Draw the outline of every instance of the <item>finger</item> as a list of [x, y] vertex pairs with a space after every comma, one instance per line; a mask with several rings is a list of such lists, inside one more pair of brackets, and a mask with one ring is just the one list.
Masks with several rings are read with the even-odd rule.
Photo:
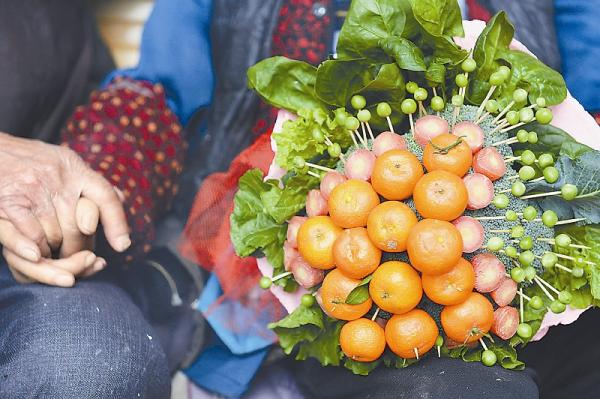
[[82, 233], [89, 236], [94, 234], [97, 229], [99, 221], [99, 208], [94, 202], [87, 198], [81, 197], [78, 201], [76, 207], [76, 220], [78, 228]]
[[76, 277], [93, 267], [98, 259], [94, 253], [90, 251], [85, 250], [73, 254], [69, 257], [58, 259], [43, 259], [42, 262], [49, 264], [59, 269], [66, 271]]
[[9, 269], [15, 280], [16, 281], [21, 284], [26, 284], [33, 283], [33, 280], [32, 280], [28, 278], [17, 270], [13, 268], [9, 265]]
[[114, 186], [113, 187], [113, 188], [119, 199], [121, 203], [124, 203], [126, 199], [124, 194], [123, 193], [118, 187]]
[[66, 192], [54, 199], [54, 203], [63, 237], [62, 243], [59, 254], [61, 258], [66, 258], [76, 253], [81, 251], [85, 248], [86, 240], [86, 236], [80, 231], [76, 219], [77, 197], [75, 197]]
[[24, 275], [27, 279], [45, 284], [63, 287], [70, 287], [74, 285], [75, 279], [74, 275], [62, 269], [52, 265], [51, 260], [43, 259], [37, 263], [30, 262], [20, 257], [11, 251], [5, 249], [3, 250], [4, 258], [9, 266]]
[[55, 207], [51, 200], [49, 200], [39, 205], [33, 212], [42, 226], [48, 244], [52, 250], [56, 250], [61, 247], [63, 238], [61, 227], [57, 215]]
[[87, 177], [82, 190], [82, 196], [88, 198], [98, 205], [100, 212], [100, 217], [103, 227], [105, 235], [112, 248], [119, 252], [125, 251], [131, 244], [127, 222], [123, 207], [112, 185], [105, 180], [102, 176], [95, 172], [90, 172]]
[[41, 251], [42, 255], [50, 253], [50, 248], [46, 238], [45, 232], [42, 226], [31, 210], [20, 206], [13, 206], [9, 207], [5, 207], [4, 212], [8, 221], [22, 234], [37, 244], [38, 247]]
[[83, 278], [92, 276], [105, 268], [107, 264], [105, 259], [98, 257], [93, 265], [89, 267], [77, 277], [83, 277]]
[[35, 242], [24, 235], [18, 230], [14, 226], [12, 223], [6, 220], [0, 219], [0, 245], [15, 253], [21, 257], [32, 262], [38, 262], [42, 256], [41, 251]]

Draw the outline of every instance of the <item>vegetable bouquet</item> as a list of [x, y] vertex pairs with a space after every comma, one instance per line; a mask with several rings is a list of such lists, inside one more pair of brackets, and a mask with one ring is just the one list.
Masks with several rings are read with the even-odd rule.
[[250, 170], [240, 179], [231, 220], [231, 236], [237, 255], [260, 257], [261, 288], [273, 290], [290, 314], [269, 326], [277, 335], [284, 351], [300, 360], [313, 356], [324, 365], [343, 365], [355, 373], [366, 374], [379, 365], [402, 368], [426, 356], [445, 356], [522, 370], [516, 348], [542, 336], [550, 325], [574, 320], [581, 311], [600, 301], [600, 153], [574, 139], [567, 130], [591, 145], [600, 138], [593, 120], [568, 93], [562, 75], [545, 65], [513, 38], [514, 28], [501, 11], [485, 26], [479, 21], [463, 21], [456, 0], [354, 0], [338, 39], [337, 55], [315, 67], [300, 61], [274, 56], [248, 69], [249, 85], [268, 103], [281, 109], [272, 137], [275, 158], [267, 177], [259, 170]]

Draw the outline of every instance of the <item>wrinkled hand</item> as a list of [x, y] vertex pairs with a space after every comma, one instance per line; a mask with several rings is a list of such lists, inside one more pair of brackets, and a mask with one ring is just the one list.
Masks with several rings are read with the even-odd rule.
[[[4, 237], [7, 259], [15, 260], [15, 256], [22, 258], [20, 272], [32, 279], [31, 273], [23, 273], [31, 267], [25, 261], [34, 264], [45, 258], [50, 258], [51, 251], [56, 251], [63, 262], [56, 263], [68, 268], [65, 264], [74, 255], [80, 262], [84, 255], [79, 255], [89, 239], [96, 229], [98, 218], [102, 223], [105, 235], [112, 248], [120, 252], [126, 250], [131, 243], [123, 207], [115, 190], [101, 175], [89, 168], [77, 154], [68, 148], [44, 143], [39, 141], [18, 138], [0, 133], [0, 218], [12, 225], [13, 229], [4, 222]], [[84, 198], [96, 205], [99, 217], [90, 216], [90, 212], [76, 212], [79, 198]], [[70, 269], [75, 272], [79, 268]]]
[[[106, 265], [106, 261], [102, 258], [98, 257], [92, 252], [94, 247], [94, 235], [85, 235], [84, 246], [78, 251], [65, 258], [56, 260], [50, 258], [50, 254], [43, 254], [44, 258], [36, 263], [23, 258], [15, 253], [15, 248], [18, 248], [21, 233], [8, 221], [0, 219], [0, 243], [3, 247], [3, 255], [16, 281], [23, 283], [37, 282], [64, 287], [73, 286], [77, 277], [88, 277], [103, 269]], [[76, 212], [76, 218], [80, 230], [87, 229], [96, 230], [99, 219], [99, 209], [94, 203], [85, 198], [80, 198], [77, 203]], [[89, 221], [89, 225], [81, 226], [83, 220]]]

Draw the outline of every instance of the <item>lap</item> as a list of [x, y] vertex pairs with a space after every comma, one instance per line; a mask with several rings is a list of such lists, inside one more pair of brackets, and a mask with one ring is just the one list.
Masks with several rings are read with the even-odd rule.
[[0, 397], [5, 398], [29, 397], [34, 392], [42, 397], [72, 398], [93, 397], [113, 398], [132, 397], [157, 398], [168, 397], [169, 377], [164, 353], [152, 329], [127, 294], [113, 284], [92, 280], [78, 282], [75, 287], [66, 289], [35, 284], [21, 285], [15, 283], [4, 265], [0, 265], [0, 380]]

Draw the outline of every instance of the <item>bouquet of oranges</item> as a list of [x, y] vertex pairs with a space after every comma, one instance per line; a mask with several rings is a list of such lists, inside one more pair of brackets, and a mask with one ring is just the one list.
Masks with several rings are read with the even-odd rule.
[[279, 56], [259, 62], [248, 71], [249, 85], [267, 102], [282, 110], [272, 136], [275, 158], [267, 178], [258, 170], [250, 170], [241, 179], [231, 220], [231, 238], [238, 255], [261, 257], [264, 275], [259, 284], [285, 299], [290, 315], [269, 326], [278, 334], [283, 350], [301, 360], [312, 356], [325, 365], [343, 365], [363, 375], [381, 364], [404, 368], [430, 353], [514, 369], [523, 369], [515, 348], [543, 335], [553, 317], [586, 308], [600, 301], [600, 181], [595, 164], [600, 160], [600, 153], [578, 142], [553, 121], [555, 111], [565, 107], [581, 118], [589, 117], [568, 94], [561, 75], [544, 65], [513, 39], [514, 29], [503, 12], [496, 15], [470, 44], [456, 1], [428, 1], [354, 0], [338, 39], [337, 56], [315, 67]]

